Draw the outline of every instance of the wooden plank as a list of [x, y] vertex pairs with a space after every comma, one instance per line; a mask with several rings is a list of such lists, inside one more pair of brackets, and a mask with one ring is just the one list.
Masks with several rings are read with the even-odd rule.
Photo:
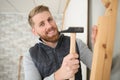
[[92, 69], [91, 73], [90, 80], [110, 80], [110, 73], [111, 69], [112, 57], [114, 42], [114, 38], [116, 23], [117, 9], [118, 3], [117, 5], [118, 1], [116, 0], [112, 0], [109, 2], [110, 4], [106, 6], [105, 4], [106, 10], [105, 15], [100, 17], [99, 16], [98, 23], [98, 32], [95, 45], [94, 47], [93, 56]]

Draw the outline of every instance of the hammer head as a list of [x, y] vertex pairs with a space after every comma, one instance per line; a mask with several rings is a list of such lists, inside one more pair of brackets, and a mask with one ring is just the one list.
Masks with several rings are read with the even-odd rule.
[[61, 33], [83, 33], [84, 32], [84, 28], [82, 27], [70, 27], [66, 30], [61, 31]]

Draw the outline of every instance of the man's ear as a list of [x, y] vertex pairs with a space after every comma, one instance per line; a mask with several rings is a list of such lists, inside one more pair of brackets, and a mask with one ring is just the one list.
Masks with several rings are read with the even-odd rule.
[[38, 36], [37, 32], [36, 32], [35, 28], [32, 28], [32, 33], [37, 36]]

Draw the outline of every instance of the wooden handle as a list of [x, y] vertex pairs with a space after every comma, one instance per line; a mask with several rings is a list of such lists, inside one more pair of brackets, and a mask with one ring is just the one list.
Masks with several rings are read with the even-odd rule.
[[[76, 33], [71, 33], [70, 36], [70, 54], [72, 54], [76, 52]], [[75, 80], [75, 79], [74, 75], [73, 77], [68, 80]]]
[[70, 36], [70, 54], [73, 53], [77, 52], [76, 51], [76, 33], [71, 33]]

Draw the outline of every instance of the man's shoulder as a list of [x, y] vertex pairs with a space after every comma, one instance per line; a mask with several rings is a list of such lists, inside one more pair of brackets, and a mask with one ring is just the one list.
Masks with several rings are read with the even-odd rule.
[[42, 44], [40, 43], [36, 43], [36, 44], [30, 47], [29, 50], [29, 51], [38, 49], [38, 47]]
[[38, 46], [39, 43], [35, 43], [34, 45], [30, 47], [30, 49]]
[[78, 38], [77, 37], [76, 41], [78, 44], [82, 42], [82, 40]]

